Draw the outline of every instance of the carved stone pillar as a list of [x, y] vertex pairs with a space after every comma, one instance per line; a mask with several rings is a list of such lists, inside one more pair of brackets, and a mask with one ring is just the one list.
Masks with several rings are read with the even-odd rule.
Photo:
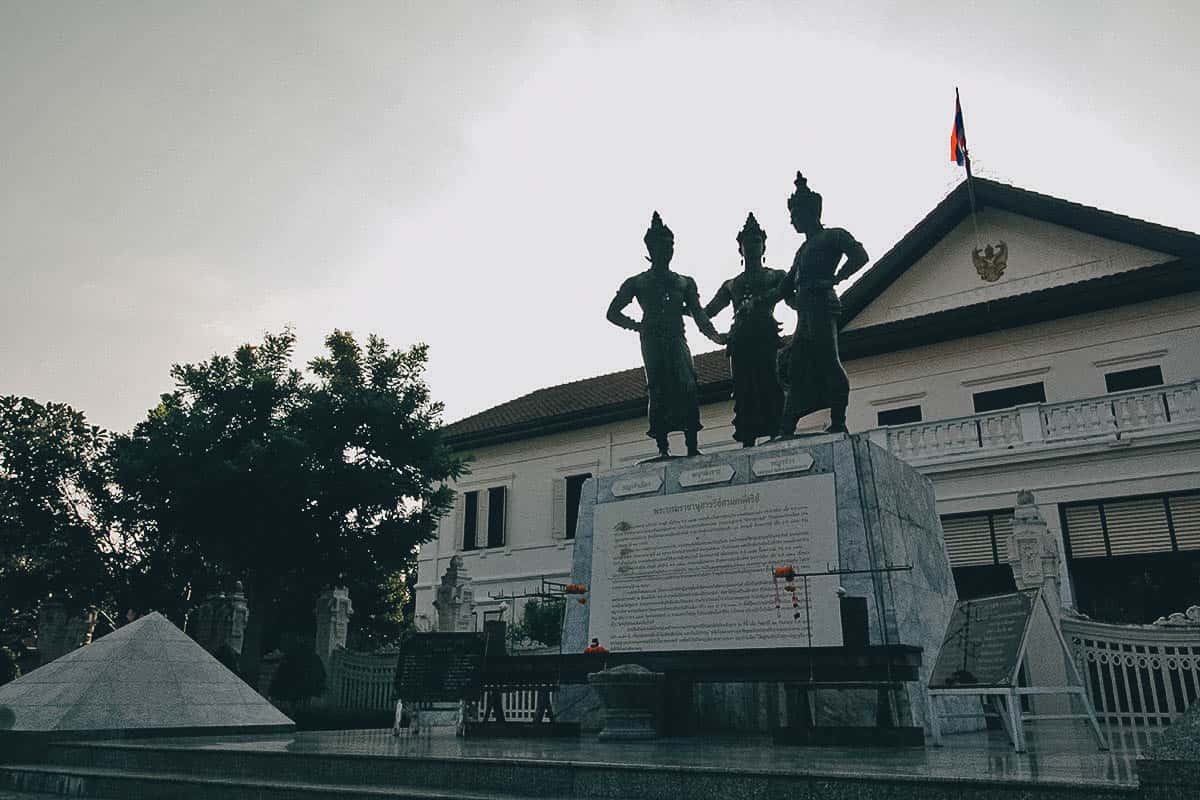
[[240, 581], [232, 593], [211, 593], [188, 616], [187, 633], [209, 652], [215, 654], [224, 646], [228, 646], [240, 656], [244, 641], [244, 635], [248, 614], [248, 606]]
[[1007, 560], [1013, 572], [1015, 582], [1018, 589], [1042, 588], [1056, 617], [1061, 606], [1061, 590], [1059, 584], [1059, 568], [1060, 556], [1056, 537], [1050, 531], [1036, 504], [1032, 492], [1023, 490], [1018, 493], [1017, 506], [1014, 512], [1012, 530], [1006, 541]]
[[335, 650], [346, 647], [349, 621], [354, 612], [348, 590], [345, 586], [324, 590], [319, 594], [316, 604], [316, 627], [315, 648], [326, 670], [326, 674], [330, 675], [331, 657]]
[[470, 584], [471, 578], [460, 555], [451, 557], [448, 567], [435, 591], [434, 607], [437, 611], [437, 631], [442, 632], [470, 632], [473, 628], [473, 616], [475, 607], [473, 590]]
[[[1007, 560], [1012, 570], [1017, 589], [1041, 588], [1051, 614], [1034, 612], [1028, 637], [1026, 665], [1031, 686], [1061, 686], [1069, 683], [1069, 672], [1060, 643], [1062, 609], [1059, 566], [1060, 556], [1056, 538], [1050, 531], [1035, 502], [1032, 492], [1023, 490], [1018, 493], [1017, 507], [1014, 511], [1012, 532], [1006, 539]], [[1065, 696], [1037, 696], [1030, 699], [1034, 712], [1060, 714], [1070, 712], [1070, 703]]]
[[77, 614], [72, 614], [61, 600], [48, 599], [41, 604], [38, 614], [38, 646], [40, 663], [45, 664], [91, 642], [99, 614], [94, 607], [89, 607]]

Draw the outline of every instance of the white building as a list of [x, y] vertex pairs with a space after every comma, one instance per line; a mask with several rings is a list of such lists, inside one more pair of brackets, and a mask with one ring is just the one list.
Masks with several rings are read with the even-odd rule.
[[[928, 475], [934, 483], [960, 596], [980, 596], [1013, 587], [1002, 549], [1018, 489], [1031, 488], [1065, 555], [1064, 601], [1099, 619], [1146, 622], [1200, 600], [1200, 236], [976, 178], [979, 242], [1005, 245], [1002, 255], [978, 265], [965, 185], [960, 185], [843, 294], [841, 352], [852, 384], [847, 422]], [[533, 392], [450, 425], [446, 431], [454, 448], [475, 455], [470, 474], [457, 484], [458, 504], [420, 554], [416, 612], [434, 617], [431, 592], [452, 555], [461, 554], [473, 580], [479, 622], [499, 612], [488, 594], [537, 587], [540, 578], [568, 579], [578, 490], [585, 476], [653, 456], [656, 446], [646, 435], [644, 382], [641, 367]], [[702, 404], [701, 446], [709, 452], [732, 447], [730, 379], [725, 355], [719, 350], [696, 357]], [[795, 320], [781, 303], [776, 313], [787, 329]], [[801, 425], [826, 422], [816, 415]]]

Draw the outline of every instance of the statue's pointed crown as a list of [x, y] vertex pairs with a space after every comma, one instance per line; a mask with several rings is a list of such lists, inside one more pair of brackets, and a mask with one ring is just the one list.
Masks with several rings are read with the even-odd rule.
[[808, 211], [818, 217], [820, 216], [822, 201], [821, 195], [810, 189], [805, 178], [801, 172], [797, 171], [794, 183], [795, 190], [788, 200], [789, 211], [800, 209]]
[[654, 246], [662, 242], [668, 241], [673, 242], [674, 237], [672, 232], [663, 222], [658, 212], [654, 210], [650, 226], [646, 232], [644, 238], [644, 242], [648, 249], [653, 249]]
[[765, 243], [767, 236], [766, 232], [761, 228], [752, 211], [750, 212], [743, 227], [736, 237], [739, 247], [748, 238], [755, 237], [760, 239]]

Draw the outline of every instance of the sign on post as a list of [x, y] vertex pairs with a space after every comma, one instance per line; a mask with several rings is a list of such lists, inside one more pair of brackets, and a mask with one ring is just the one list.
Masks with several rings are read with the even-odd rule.
[[397, 667], [396, 680], [397, 696], [405, 700], [437, 702], [445, 702], [478, 698], [482, 689], [482, 675], [485, 650], [485, 637], [475, 633], [426, 633], [414, 635], [403, 644]]

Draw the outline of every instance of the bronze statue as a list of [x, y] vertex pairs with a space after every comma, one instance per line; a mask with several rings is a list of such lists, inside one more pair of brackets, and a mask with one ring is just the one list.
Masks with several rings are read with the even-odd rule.
[[766, 235], [751, 212], [736, 238], [744, 267], [743, 272], [723, 283], [713, 298], [705, 307], [705, 313], [712, 318], [728, 305], [733, 305], [734, 319], [728, 335], [727, 351], [734, 383], [734, 440], [752, 448], [759, 436], [770, 436], [778, 433], [784, 402], [784, 395], [777, 376], [777, 352], [780, 346], [780, 324], [774, 317], [774, 308], [781, 298], [781, 285], [787, 274], [782, 270], [766, 268], [763, 264]]
[[[616, 326], [639, 332], [649, 399], [649, 436], [656, 441], [660, 458], [669, 458], [668, 434], [674, 431], [684, 431], [688, 455], [698, 455], [697, 433], [700, 428], [697, 380], [692, 357], [685, 338], [683, 315], [689, 313], [705, 336], [719, 344], [725, 344], [725, 338], [716, 331], [700, 303], [695, 280], [667, 269], [673, 254], [673, 233], [663, 223], [657, 211], [653, 213], [651, 225], [644, 237], [651, 268], [624, 280], [608, 309], [606, 318]], [[622, 312], [635, 297], [642, 310], [642, 319], [638, 322]]]
[[808, 187], [806, 179], [798, 172], [795, 181], [795, 192], [787, 199], [791, 222], [796, 231], [806, 236], [782, 285], [782, 297], [798, 314], [797, 325], [786, 366], [786, 399], [779, 434], [781, 438], [792, 438], [799, 418], [827, 407], [831, 412], [830, 432], [844, 432], [850, 382], [838, 355], [838, 322], [840, 303], [833, 287], [859, 270], [869, 259], [863, 246], [842, 228], [823, 228], [821, 223], [822, 197]]

